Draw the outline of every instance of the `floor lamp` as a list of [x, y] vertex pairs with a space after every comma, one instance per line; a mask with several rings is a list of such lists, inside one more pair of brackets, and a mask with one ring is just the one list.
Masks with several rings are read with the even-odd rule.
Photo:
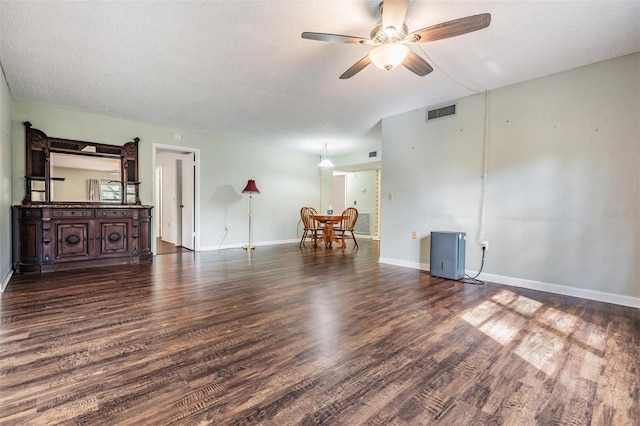
[[249, 193], [249, 237], [248, 244], [242, 248], [246, 250], [254, 250], [255, 246], [252, 243], [252, 218], [253, 214], [252, 207], [252, 194], [260, 194], [260, 192], [256, 185], [255, 180], [249, 178], [247, 185], [242, 191], [242, 193]]

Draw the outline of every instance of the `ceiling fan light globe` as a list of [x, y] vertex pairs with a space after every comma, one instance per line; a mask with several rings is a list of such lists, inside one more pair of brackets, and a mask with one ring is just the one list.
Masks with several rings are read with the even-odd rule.
[[369, 54], [370, 59], [378, 68], [383, 69], [390, 70], [400, 65], [409, 53], [409, 48], [404, 44], [389, 43], [391, 44], [385, 44], [375, 47]]

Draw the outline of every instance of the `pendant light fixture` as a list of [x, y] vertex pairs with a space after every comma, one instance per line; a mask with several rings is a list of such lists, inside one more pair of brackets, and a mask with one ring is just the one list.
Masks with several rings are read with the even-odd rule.
[[319, 167], [328, 168], [332, 168], [335, 166], [334, 165], [327, 157], [327, 145], [325, 142], [324, 147], [324, 155], [322, 160], [318, 165]]

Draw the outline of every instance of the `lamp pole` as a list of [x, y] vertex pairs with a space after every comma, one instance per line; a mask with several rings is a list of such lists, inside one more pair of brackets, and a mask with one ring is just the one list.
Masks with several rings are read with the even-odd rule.
[[253, 250], [256, 248], [255, 247], [252, 243], [252, 214], [253, 216], [252, 209], [252, 195], [250, 192], [249, 199], [249, 230], [248, 241], [248, 245], [244, 246], [245, 251], [246, 250]]
[[253, 217], [252, 200], [252, 194], [256, 193], [261, 194], [255, 183], [255, 180], [249, 179], [247, 184], [242, 193], [249, 193], [249, 229], [248, 244], [242, 248], [248, 251], [256, 249], [252, 242], [252, 221]]

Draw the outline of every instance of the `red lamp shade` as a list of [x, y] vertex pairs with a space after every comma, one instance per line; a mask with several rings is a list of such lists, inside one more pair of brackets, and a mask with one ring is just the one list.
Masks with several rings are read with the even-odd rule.
[[260, 194], [260, 192], [256, 185], [255, 180], [251, 179], [249, 179], [247, 184], [245, 188], [242, 191], [242, 193], [248, 193], [252, 194], [255, 193]]

